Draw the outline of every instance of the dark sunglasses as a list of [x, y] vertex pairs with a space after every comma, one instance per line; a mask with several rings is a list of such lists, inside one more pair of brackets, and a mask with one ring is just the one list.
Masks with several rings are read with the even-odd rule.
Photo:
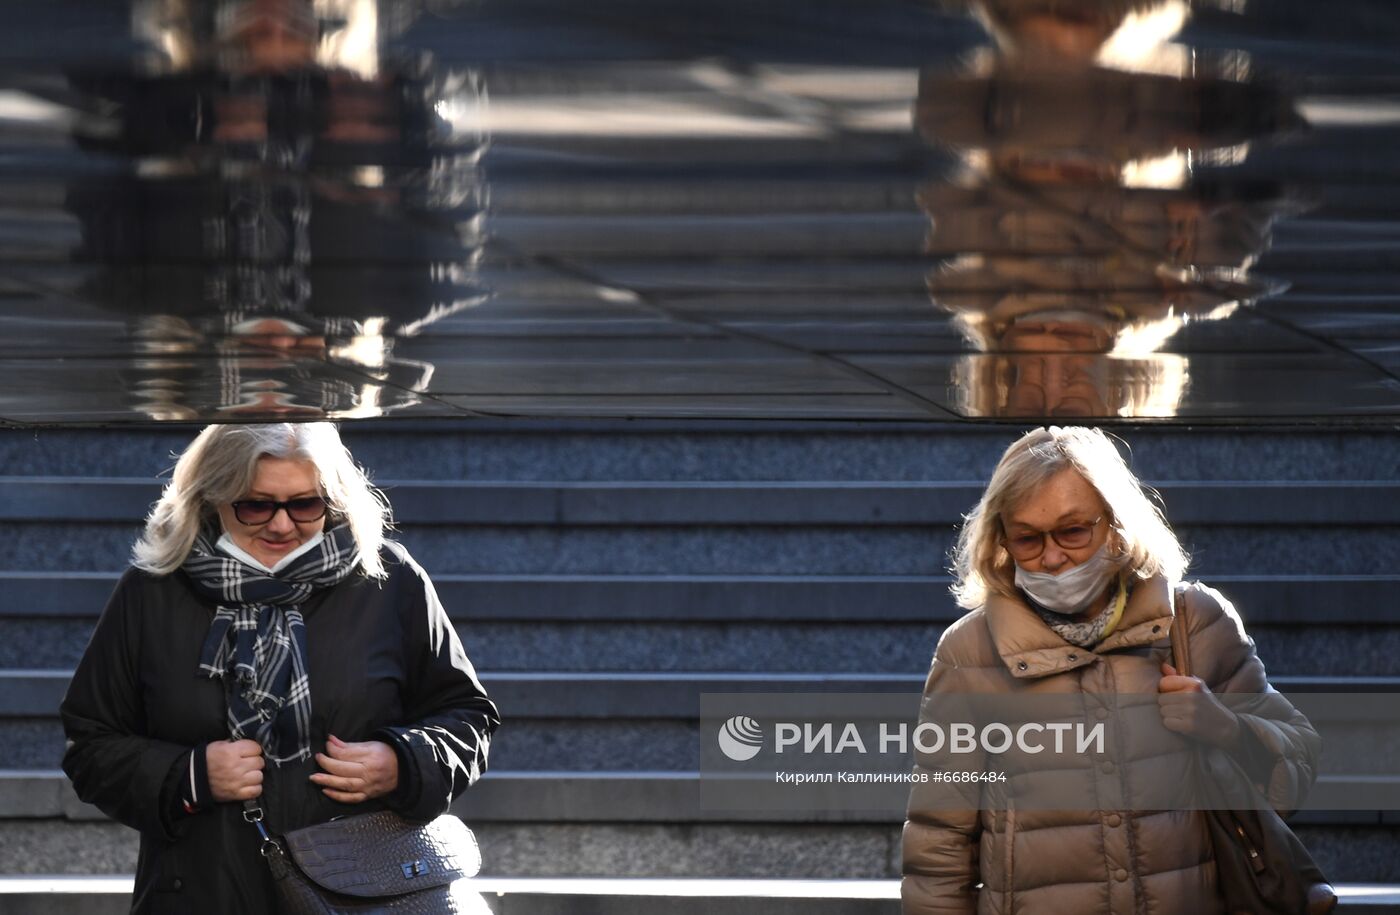
[[326, 515], [328, 507], [325, 498], [318, 497], [305, 497], [284, 501], [256, 499], [235, 501], [231, 503], [235, 516], [240, 523], [248, 525], [259, 525], [269, 523], [275, 516], [279, 510], [285, 509], [292, 521], [299, 523], [315, 522]]

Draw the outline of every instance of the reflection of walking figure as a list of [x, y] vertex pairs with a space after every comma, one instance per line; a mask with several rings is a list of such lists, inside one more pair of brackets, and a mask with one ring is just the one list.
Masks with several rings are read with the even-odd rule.
[[418, 404], [435, 371], [430, 363], [394, 357], [391, 339], [372, 323], [340, 318], [320, 319], [297, 313], [260, 313], [249, 316], [229, 311], [192, 322], [170, 315], [143, 316], [135, 322], [137, 349], [160, 355], [160, 359], [126, 374], [133, 406], [155, 419], [192, 421], [242, 418], [339, 419], [382, 416]]
[[[1158, 697], [1156, 714], [1141, 723], [1117, 764], [1082, 755], [1023, 757], [1024, 768], [1008, 773], [1010, 785], [959, 785], [964, 808], [948, 803], [947, 789], [915, 785], [903, 837], [903, 906], [906, 914], [985, 913], [1153, 912], [1157, 915], [1213, 915], [1224, 912], [1203, 811], [1153, 803], [1178, 787], [1194, 744], [1220, 748], [1237, 760], [1280, 812], [1301, 806], [1315, 778], [1321, 740], [1306, 718], [1271, 687], [1239, 616], [1224, 595], [1201, 584], [1181, 582], [1188, 560], [1170, 528], [1107, 437], [1096, 428], [1037, 428], [1009, 446], [962, 530], [954, 556], [954, 595], [969, 612], [943, 633], [926, 682], [921, 721], [931, 720], [961, 695], [1002, 695], [1034, 703], [1037, 697], [1078, 697], [1087, 725], [1095, 723], [1089, 709], [1110, 707], [1133, 694]], [[1001, 797], [1007, 790], [1044, 797], [1119, 797], [1126, 803], [1111, 809], [1017, 809]], [[1195, 678], [1179, 676], [1168, 662], [1175, 596], [1189, 625]], [[945, 768], [945, 759], [920, 751], [917, 764], [925, 773]], [[958, 763], [993, 770], [1012, 765], [1000, 757]], [[1229, 708], [1215, 694], [1230, 694]]]
[[72, 80], [106, 102], [110, 114], [102, 130], [81, 133], [79, 144], [140, 163], [125, 179], [74, 182], [66, 203], [85, 226], [78, 258], [97, 262], [82, 290], [84, 297], [129, 315], [145, 354], [123, 370], [134, 408], [162, 419], [363, 417], [419, 404], [432, 376], [432, 365], [393, 355], [398, 340], [486, 298], [478, 282], [484, 190], [477, 165], [485, 143], [468, 118], [450, 122], [439, 111], [470, 109], [485, 98], [474, 76], [437, 70], [428, 59], [381, 60], [379, 47], [387, 29], [370, 6], [338, 0], [220, 0], [207, 4], [145, 0], [135, 4], [139, 30], [167, 55], [147, 71], [117, 75], [74, 74]]
[[1175, 0], [1066, 0], [1057, 3], [983, 0], [970, 4], [998, 43], [961, 72], [923, 74], [915, 120], [925, 139], [960, 151], [963, 169], [948, 180], [920, 187], [917, 202], [932, 219], [925, 249], [940, 262], [927, 278], [929, 291], [977, 351], [956, 368], [952, 381], [964, 412], [977, 416], [1104, 416], [1175, 415], [1189, 378], [1187, 358], [1157, 350], [1188, 321], [1224, 318], [1237, 307], [1279, 288], [1248, 274], [1256, 256], [1267, 247], [1273, 220], [1291, 206], [1277, 186], [1231, 182], [1224, 171], [1207, 180], [1196, 174], [1201, 159], [1238, 160], [1249, 142], [1300, 128], [1291, 100], [1271, 87], [1239, 77], [1245, 67], [1187, 62], [1166, 40], [1185, 18], [1185, 5]]

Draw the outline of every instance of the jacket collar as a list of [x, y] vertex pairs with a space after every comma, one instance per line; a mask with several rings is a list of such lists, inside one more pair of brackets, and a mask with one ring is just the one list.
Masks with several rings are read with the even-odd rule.
[[1137, 583], [1129, 596], [1122, 618], [1113, 632], [1094, 648], [1088, 649], [1070, 644], [1049, 628], [1019, 596], [992, 595], [985, 606], [984, 615], [997, 652], [1013, 676], [1021, 679], [1036, 678], [1090, 664], [1102, 653], [1149, 643], [1168, 637], [1173, 614], [1170, 583], [1165, 578], [1155, 577]]

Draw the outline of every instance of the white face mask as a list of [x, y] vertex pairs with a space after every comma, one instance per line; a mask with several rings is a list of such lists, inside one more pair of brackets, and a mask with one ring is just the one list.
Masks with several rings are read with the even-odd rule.
[[1016, 565], [1015, 584], [1024, 591], [1038, 604], [1046, 609], [1062, 615], [1071, 616], [1083, 612], [1105, 590], [1110, 580], [1119, 570], [1119, 564], [1108, 556], [1108, 542], [1104, 543], [1088, 560], [1058, 575], [1042, 572], [1029, 572]]

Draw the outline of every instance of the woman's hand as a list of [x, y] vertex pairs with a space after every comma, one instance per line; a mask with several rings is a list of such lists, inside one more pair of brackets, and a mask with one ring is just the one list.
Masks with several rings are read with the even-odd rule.
[[347, 743], [331, 734], [327, 743], [327, 753], [316, 753], [316, 760], [324, 771], [311, 775], [310, 780], [320, 786], [327, 797], [342, 803], [357, 803], [392, 792], [398, 786], [398, 760], [393, 748], [380, 741]]
[[1158, 703], [1164, 727], [1221, 748], [1227, 748], [1235, 744], [1239, 736], [1241, 726], [1236, 716], [1222, 705], [1200, 678], [1180, 675], [1170, 663], [1162, 663], [1161, 668], [1163, 675], [1158, 687]]
[[217, 741], [207, 744], [205, 749], [208, 780], [212, 795], [216, 802], [241, 801], [259, 797], [262, 792], [264, 762], [261, 745], [257, 741], [248, 739], [233, 741]]

